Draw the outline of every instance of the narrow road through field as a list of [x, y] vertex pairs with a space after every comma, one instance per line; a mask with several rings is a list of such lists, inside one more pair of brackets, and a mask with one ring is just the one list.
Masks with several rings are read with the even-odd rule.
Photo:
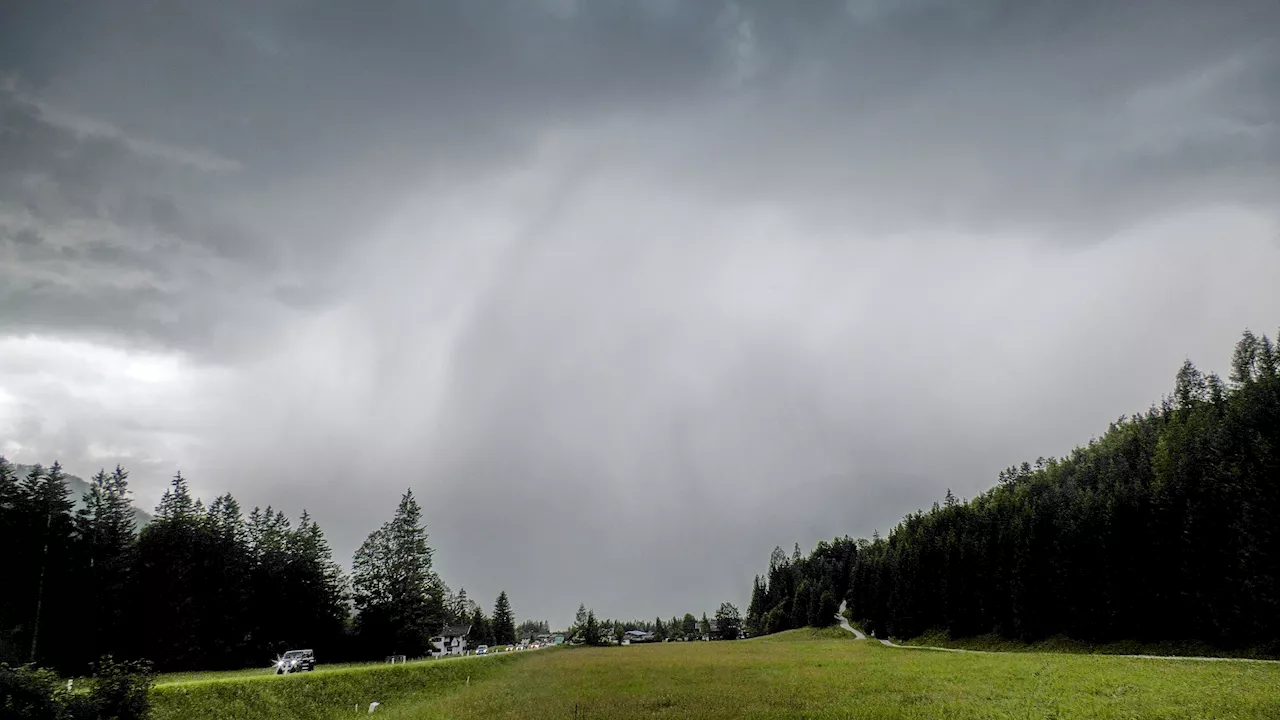
[[863, 640], [867, 638], [862, 632], [850, 625], [844, 614], [846, 602], [842, 601], [841, 605], [837, 614], [837, 618], [841, 627], [846, 630], [854, 634], [856, 640]]
[[[1167, 656], [1132, 654], [1115, 654], [1095, 653], [1093, 654], [1109, 657], [1162, 660], [1198, 661], [1209, 662], [1236, 662], [1269, 664], [1280, 663], [1280, 660], [1241, 658], [1190, 656]], [[996, 651], [969, 650], [931, 646], [909, 646], [897, 644], [887, 639], [874, 638], [884, 646], [902, 649], [934, 651], [970, 654], [995, 654]], [[863, 640], [867, 639], [866, 635], [850, 624], [844, 614], [847, 603], [843, 600], [836, 616], [842, 629], [847, 630], [855, 635], [855, 640]]]

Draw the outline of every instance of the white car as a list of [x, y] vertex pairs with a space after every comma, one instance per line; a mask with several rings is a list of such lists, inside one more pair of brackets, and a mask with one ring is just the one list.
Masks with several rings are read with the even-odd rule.
[[487, 645], [481, 645], [477, 647], [476, 652], [477, 655], [481, 655], [488, 654], [489, 649]]

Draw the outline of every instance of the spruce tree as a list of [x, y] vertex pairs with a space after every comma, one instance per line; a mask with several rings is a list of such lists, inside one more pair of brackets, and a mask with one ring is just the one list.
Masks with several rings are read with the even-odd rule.
[[477, 604], [472, 610], [469, 620], [471, 625], [470, 642], [473, 646], [487, 645], [512, 644], [510, 643], [499, 643], [495, 637], [492, 622]]
[[756, 575], [754, 579], [751, 597], [746, 620], [746, 626], [752, 634], [760, 634], [763, 629], [763, 618], [768, 609], [768, 600], [766, 588], [760, 576]]
[[516, 642], [514, 616], [506, 592], [501, 591], [495, 603], [493, 614], [493, 634], [495, 643], [504, 645]]
[[353, 561], [352, 586], [359, 630], [371, 653], [421, 656], [428, 650], [427, 641], [441, 629], [445, 615], [440, 583], [432, 569], [432, 553], [421, 518], [421, 510], [410, 489], [404, 494], [392, 520], [370, 534], [355, 554]]
[[289, 572], [289, 596], [295, 599], [295, 616], [292, 628], [294, 634], [289, 639], [289, 644], [311, 647], [321, 646], [332, 647], [341, 641], [347, 616], [347, 581], [339, 565], [333, 561], [329, 545], [321, 528], [304, 508], [297, 527], [288, 538]]
[[132, 555], [136, 538], [135, 517], [128, 495], [127, 472], [118, 465], [110, 476], [102, 469], [92, 478], [77, 519], [78, 531], [86, 564], [84, 581], [95, 590], [95, 602], [86, 609], [82, 659], [87, 663], [103, 655], [122, 653], [128, 640], [125, 612], [131, 575]]
[[74, 554], [73, 538], [75, 527], [72, 512], [73, 505], [61, 466], [56, 462], [46, 469], [38, 465], [32, 468], [19, 487], [20, 507], [25, 507], [25, 532], [29, 533], [29, 545], [26, 556], [19, 555], [19, 567], [26, 565], [28, 572], [25, 585], [17, 586], [19, 595], [24, 587], [30, 589], [29, 602], [21, 620], [29, 630], [22, 638], [27, 647], [26, 661], [50, 664], [57, 663], [74, 644], [73, 626], [68, 624], [76, 614], [73, 602], [78, 559]]

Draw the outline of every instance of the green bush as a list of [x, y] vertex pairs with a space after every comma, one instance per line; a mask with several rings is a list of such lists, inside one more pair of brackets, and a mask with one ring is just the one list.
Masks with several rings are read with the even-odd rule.
[[150, 664], [144, 661], [117, 662], [110, 656], [105, 656], [95, 667], [91, 696], [99, 718], [103, 720], [141, 720], [150, 714], [150, 693], [155, 677]]
[[0, 720], [44, 720], [63, 717], [64, 702], [58, 689], [58, 677], [54, 672], [29, 666], [12, 667], [6, 664], [0, 664]]
[[95, 665], [95, 673], [87, 692], [72, 692], [54, 672], [28, 665], [16, 667], [0, 664], [0, 720], [143, 720], [150, 715], [150, 691], [154, 681], [149, 664], [140, 662], [118, 663], [107, 657]]

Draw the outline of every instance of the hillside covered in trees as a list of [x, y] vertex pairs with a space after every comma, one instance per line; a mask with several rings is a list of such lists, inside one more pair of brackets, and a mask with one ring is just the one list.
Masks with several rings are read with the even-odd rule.
[[1083, 640], [1199, 641], [1223, 647], [1256, 647], [1280, 651], [1280, 350], [1269, 338], [1246, 332], [1235, 348], [1228, 382], [1187, 362], [1177, 372], [1174, 392], [1148, 411], [1114, 421], [1103, 436], [1061, 458], [1045, 458], [1000, 472], [998, 485], [966, 503], [948, 493], [942, 504], [908, 515], [884, 538], [821, 544], [807, 559], [775, 550], [766, 576], [757, 577], [746, 622], [758, 632], [772, 632], [808, 623], [826, 623], [829, 607], [818, 607], [826, 593], [847, 599], [853, 618], [881, 636], [911, 637], [937, 629], [957, 637], [993, 633], [1029, 641], [1061, 634]]
[[[454, 595], [435, 572], [420, 509], [411, 491], [403, 496], [393, 518], [371, 534], [355, 555], [350, 579], [333, 560], [322, 530], [305, 511], [295, 524], [279, 510], [255, 508], [246, 515], [230, 493], [207, 505], [190, 495], [185, 478], [178, 474], [150, 520], [139, 532], [124, 469], [95, 474], [78, 504], [59, 465], [22, 467], [24, 474], [0, 456], [0, 547], [4, 547], [0, 600], [0, 663], [32, 663], [70, 674], [81, 674], [102, 656], [148, 660], [159, 670], [214, 669], [262, 665], [288, 648], [315, 648], [322, 661], [428, 654], [427, 640], [445, 623], [474, 622], [483, 632], [494, 625], [463, 590]], [[500, 632], [514, 620], [505, 592], [499, 598], [496, 628]]]

